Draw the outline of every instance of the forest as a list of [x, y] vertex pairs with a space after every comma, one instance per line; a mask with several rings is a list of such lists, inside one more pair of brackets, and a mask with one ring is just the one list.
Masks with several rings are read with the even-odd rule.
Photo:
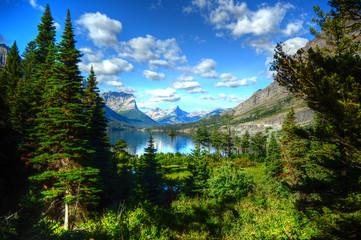
[[0, 77], [0, 239], [202, 239], [361, 239], [361, 48], [360, 44], [361, 8], [359, 0], [329, 0], [330, 12], [325, 12], [316, 5], [314, 22], [321, 30], [310, 29], [315, 37], [324, 39], [326, 45], [298, 51], [296, 55], [290, 56], [283, 51], [281, 43], [277, 45], [271, 69], [277, 72], [275, 80], [296, 96], [302, 98], [315, 113], [314, 125], [299, 126], [292, 108], [284, 120], [281, 131], [269, 131], [237, 136], [227, 124], [224, 128], [209, 129], [205, 126], [197, 126], [193, 136], [196, 146], [190, 155], [157, 152], [151, 130], [144, 156], [133, 156], [126, 152], [127, 142], [120, 138], [111, 146], [106, 134], [107, 126], [103, 101], [100, 96], [96, 74], [91, 67], [87, 80], [83, 78], [78, 67], [82, 53], [75, 47], [76, 42], [69, 9], [60, 42], [56, 42], [54, 21], [48, 4], [39, 23], [37, 37], [29, 43], [21, 57], [14, 41]]

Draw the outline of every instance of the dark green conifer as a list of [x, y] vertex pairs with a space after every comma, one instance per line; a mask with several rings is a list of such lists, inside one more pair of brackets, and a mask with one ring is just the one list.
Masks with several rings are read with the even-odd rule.
[[41, 19], [41, 22], [38, 26], [38, 30], [39, 32], [35, 40], [36, 46], [36, 61], [38, 65], [38, 66], [44, 63], [45, 63], [48, 52], [48, 50], [50, 43], [55, 43], [55, 31], [56, 27], [54, 25], [54, 20], [51, 14], [49, 4], [47, 4], [43, 15]]
[[109, 144], [109, 140], [106, 134], [107, 121], [104, 115], [105, 111], [104, 109], [105, 105], [103, 99], [99, 95], [99, 90], [97, 86], [97, 81], [92, 67], [91, 67], [89, 76], [87, 80], [87, 83], [85, 91], [85, 99], [86, 109], [87, 121], [89, 128], [88, 141], [89, 139], [88, 145], [92, 147], [95, 152], [93, 155], [97, 166], [99, 167], [105, 164], [109, 158], [109, 150], [110, 146]]
[[267, 147], [267, 153], [265, 161], [266, 165], [266, 174], [271, 178], [277, 179], [283, 171], [283, 166], [281, 156], [281, 150], [280, 145], [279, 145], [275, 136], [275, 135], [274, 131], [271, 135], [271, 137]]
[[[95, 186], [99, 170], [89, 167], [84, 167], [89, 165], [90, 155], [93, 151], [87, 146], [87, 133], [88, 129], [86, 121], [86, 116], [83, 101], [82, 79], [77, 64], [80, 60], [81, 54], [75, 47], [75, 41], [69, 11], [68, 11], [66, 20], [65, 29], [59, 47], [59, 53], [55, 55], [55, 51], [49, 51], [46, 63], [52, 62], [45, 87], [45, 91], [43, 95], [43, 106], [37, 116], [37, 121], [38, 125], [33, 136], [38, 140], [38, 144], [35, 157], [31, 159], [32, 163], [39, 168], [39, 173], [30, 179], [40, 182], [44, 188], [42, 192], [49, 201], [50, 205], [54, 207], [52, 214], [49, 215], [54, 218], [59, 217], [59, 206], [63, 205], [64, 215], [64, 228], [67, 229], [70, 223], [78, 220], [81, 215], [86, 213], [85, 209], [87, 205], [95, 203], [97, 198], [95, 193], [99, 192]], [[56, 202], [64, 204], [55, 204]]]

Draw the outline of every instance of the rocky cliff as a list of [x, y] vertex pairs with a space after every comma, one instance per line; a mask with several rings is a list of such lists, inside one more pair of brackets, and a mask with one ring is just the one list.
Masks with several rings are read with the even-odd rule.
[[4, 44], [0, 44], [0, 68], [3, 68], [5, 65], [6, 60], [8, 53], [9, 55], [10, 48], [11, 47], [9, 47]]
[[134, 95], [121, 92], [113, 92], [109, 91], [101, 94], [101, 96], [104, 100], [107, 107], [105, 108], [106, 112], [106, 116], [109, 122], [111, 127], [131, 126], [142, 127], [148, 127], [160, 125], [155, 121], [153, 120], [138, 109], [135, 99]]

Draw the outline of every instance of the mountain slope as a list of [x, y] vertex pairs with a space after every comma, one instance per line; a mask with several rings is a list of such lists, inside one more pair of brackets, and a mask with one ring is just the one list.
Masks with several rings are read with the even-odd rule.
[[136, 104], [136, 102], [133, 94], [129, 94], [121, 92], [113, 92], [109, 91], [101, 94], [101, 96], [104, 100], [107, 107], [105, 110], [107, 111], [106, 116], [109, 122], [111, 123], [110, 126], [114, 125], [125, 126], [148, 127], [160, 125], [158, 123], [139, 110]]
[[[267, 87], [254, 93], [251, 97], [234, 108], [217, 115], [202, 119], [193, 123], [175, 125], [171, 127], [179, 131], [184, 131], [189, 132], [196, 128], [203, 127], [210, 128], [214, 127], [220, 129], [224, 128], [230, 125], [234, 132], [240, 135], [244, 134], [247, 129], [251, 135], [259, 131], [264, 131], [268, 128], [273, 129], [270, 131], [276, 131], [281, 129], [283, 121], [286, 115], [291, 108], [294, 108], [298, 122], [303, 125], [309, 124], [312, 122], [314, 113], [308, 108], [303, 100], [294, 97], [285, 89], [275, 82], [274, 82]], [[167, 126], [162, 126], [161, 129], [167, 130]], [[228, 120], [228, 116], [231, 116], [230, 121]]]

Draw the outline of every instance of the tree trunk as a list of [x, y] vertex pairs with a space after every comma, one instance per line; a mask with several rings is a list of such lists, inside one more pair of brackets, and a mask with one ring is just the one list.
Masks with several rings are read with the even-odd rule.
[[[68, 218], [69, 216], [69, 207], [67, 203], [65, 201], [65, 205], [64, 218], [64, 230], [68, 230], [68, 226], [69, 222]], [[66, 193], [67, 195], [67, 192]]]

